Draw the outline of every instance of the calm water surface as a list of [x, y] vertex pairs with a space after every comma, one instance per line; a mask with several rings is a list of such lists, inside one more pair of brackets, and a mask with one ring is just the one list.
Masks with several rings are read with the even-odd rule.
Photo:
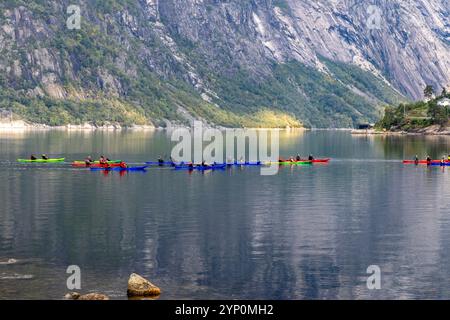
[[[450, 299], [450, 169], [403, 166], [398, 160], [419, 154], [439, 157], [450, 151], [450, 137], [353, 137], [347, 132], [325, 131], [281, 133], [282, 156], [311, 153], [334, 158], [330, 164], [307, 167], [283, 168], [276, 176], [261, 176], [258, 168], [234, 169], [222, 172], [198, 173], [177, 172], [170, 169], [150, 169], [145, 173], [111, 174], [71, 168], [67, 165], [19, 165], [15, 160], [33, 153], [47, 153], [54, 156], [64, 156], [70, 161], [84, 158], [88, 153], [97, 156], [101, 154], [135, 163], [153, 160], [160, 154], [169, 154], [172, 146], [166, 132], [53, 132], [0, 133], [0, 299], [61, 299], [66, 292], [66, 267], [77, 264], [82, 270], [82, 292], [103, 292], [115, 299], [125, 299], [128, 276], [133, 272], [142, 274], [163, 289], [160, 299], [398, 299], [427, 298]], [[382, 271], [382, 290], [370, 291], [366, 286], [368, 265], [379, 265]], [[17, 263], [5, 264], [12, 257]]]

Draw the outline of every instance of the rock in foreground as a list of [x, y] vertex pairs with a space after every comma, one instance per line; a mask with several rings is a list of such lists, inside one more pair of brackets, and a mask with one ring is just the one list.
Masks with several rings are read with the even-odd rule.
[[128, 283], [128, 288], [127, 292], [128, 296], [132, 297], [143, 296], [157, 296], [161, 294], [161, 289], [156, 286], [144, 278], [134, 273], [132, 275], [131, 273]]

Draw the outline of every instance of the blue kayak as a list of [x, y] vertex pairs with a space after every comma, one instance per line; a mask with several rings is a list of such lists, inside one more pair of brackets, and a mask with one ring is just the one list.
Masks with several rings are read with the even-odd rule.
[[123, 168], [119, 167], [103, 168], [90, 168], [91, 171], [145, 171], [145, 169], [149, 166], [142, 166], [138, 167], [133, 167]]
[[431, 166], [450, 166], [450, 163], [446, 163], [448, 162], [444, 163], [431, 163]]
[[173, 166], [173, 167], [177, 165], [176, 163], [170, 162], [146, 162], [147, 165], [151, 165], [166, 166]]
[[201, 171], [214, 170], [225, 169], [227, 165], [223, 164], [221, 165], [217, 165], [205, 166], [197, 165], [199, 166], [190, 167], [185, 165], [179, 166], [175, 166], [175, 170], [197, 170]]
[[227, 163], [226, 165], [229, 166], [262, 166], [262, 164], [259, 160], [258, 162], [244, 162], [240, 163], [242, 162]]

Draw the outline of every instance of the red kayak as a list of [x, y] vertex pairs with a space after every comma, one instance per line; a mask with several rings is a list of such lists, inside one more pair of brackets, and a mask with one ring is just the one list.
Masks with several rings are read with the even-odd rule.
[[[404, 159], [403, 164], [416, 164], [416, 161], [414, 160], [405, 160]], [[421, 160], [417, 163], [420, 164], [428, 164], [427, 160]], [[431, 163], [441, 163], [441, 160], [432, 160]], [[446, 160], [445, 163], [449, 163], [450, 161]]]
[[85, 163], [78, 162], [74, 162], [73, 164], [72, 162], [72, 167], [79, 168], [107, 168], [107, 167], [111, 168], [120, 167], [120, 163], [112, 163], [107, 166], [103, 165], [104, 164], [99, 164], [93, 163], [95, 164], [88, 165]]
[[311, 161], [314, 163], [327, 163], [332, 159], [327, 158], [329, 159], [315, 159]]

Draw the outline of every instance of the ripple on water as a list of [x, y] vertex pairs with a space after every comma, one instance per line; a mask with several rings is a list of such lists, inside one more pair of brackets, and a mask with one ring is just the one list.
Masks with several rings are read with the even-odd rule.
[[19, 274], [15, 273], [11, 274], [5, 273], [1, 273], [0, 276], [0, 280], [26, 280], [33, 279], [34, 277], [33, 275], [23, 274]]
[[0, 265], [10, 265], [18, 263], [18, 260], [17, 259], [9, 258], [11, 259], [4, 260], [0, 260]]

